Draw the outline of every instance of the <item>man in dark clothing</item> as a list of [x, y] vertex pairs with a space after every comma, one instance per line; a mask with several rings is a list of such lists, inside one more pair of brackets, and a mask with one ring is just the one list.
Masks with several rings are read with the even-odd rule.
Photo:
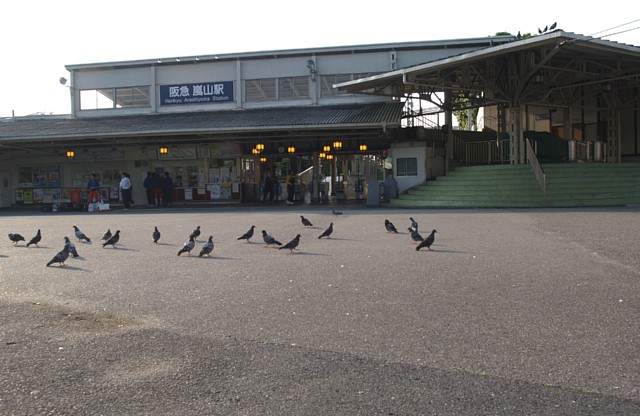
[[267, 197], [269, 201], [273, 201], [273, 182], [270, 175], [269, 171], [266, 171], [263, 186], [264, 192], [263, 196], [264, 194], [263, 200], [267, 202]]
[[149, 206], [154, 206], [155, 204], [155, 200], [154, 193], [153, 189], [152, 172], [148, 171], [147, 176], [144, 180], [143, 185], [146, 191], [146, 194]]
[[168, 205], [172, 200], [173, 188], [173, 181], [171, 177], [170, 176], [169, 172], [165, 172], [164, 177], [162, 178], [163, 200], [164, 205]]

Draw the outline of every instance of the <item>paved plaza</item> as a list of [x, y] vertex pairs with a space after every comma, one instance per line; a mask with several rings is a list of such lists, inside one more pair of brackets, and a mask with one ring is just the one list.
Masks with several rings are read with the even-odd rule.
[[[602, 209], [528, 210], [402, 210], [356, 206], [274, 206], [188, 209], [138, 209], [100, 213], [0, 213], [0, 415], [589, 415], [640, 415], [640, 207]], [[407, 230], [412, 216], [424, 237], [437, 228], [433, 251], [417, 250]], [[63, 246], [63, 236], [70, 236], [80, 256], [60, 265], [44, 266]], [[300, 233], [300, 249], [292, 252], [263, 244], [261, 229], [285, 244]], [[13, 245], [6, 234], [19, 232], [28, 240], [41, 228], [42, 239], [38, 246]], [[176, 255], [198, 224], [202, 232], [191, 255]], [[116, 248], [102, 246], [101, 235], [108, 229], [122, 233]], [[210, 257], [197, 256], [209, 234], [216, 245]], [[93, 240], [80, 243], [73, 234], [74, 224]], [[237, 239], [254, 224], [256, 233], [249, 242]], [[384, 219], [394, 222], [400, 233], [385, 232]], [[162, 232], [158, 245], [151, 241], [154, 225]], [[333, 222], [331, 238], [317, 238]], [[304, 227], [299, 216], [304, 215], [314, 226]]]

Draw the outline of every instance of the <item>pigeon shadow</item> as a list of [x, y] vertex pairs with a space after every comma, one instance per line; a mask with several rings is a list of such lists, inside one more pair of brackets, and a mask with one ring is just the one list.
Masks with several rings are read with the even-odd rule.
[[[360, 241], [358, 240], [357, 240], [349, 238], [337, 237], [323, 237], [318, 239], [322, 240], [329, 240], [346, 241]], [[315, 238], [317, 239], [319, 238]]]
[[311, 256], [328, 256], [327, 254], [315, 253], [299, 251], [295, 251], [293, 252], [288, 252], [288, 254], [296, 255]]
[[151, 243], [159, 246], [170, 246], [174, 247], [178, 246], [177, 244], [169, 243], [160, 243], [162, 242], [154, 243], [153, 242]]
[[108, 246], [104, 246], [101, 248], [106, 249], [111, 249], [121, 251], [133, 251], [131, 252], [138, 251], [139, 250], [136, 250], [120, 246], [114, 247]]

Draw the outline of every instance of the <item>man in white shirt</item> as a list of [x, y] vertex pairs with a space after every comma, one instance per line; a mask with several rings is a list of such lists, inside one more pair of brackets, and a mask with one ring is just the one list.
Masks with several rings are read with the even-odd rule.
[[125, 210], [129, 209], [131, 205], [132, 189], [132, 184], [129, 175], [125, 172], [122, 173], [122, 178], [119, 185], [121, 195], [121, 199], [124, 205]]

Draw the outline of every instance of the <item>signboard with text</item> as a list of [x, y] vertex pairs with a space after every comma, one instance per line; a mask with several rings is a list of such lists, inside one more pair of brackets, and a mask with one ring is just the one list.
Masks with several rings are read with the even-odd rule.
[[188, 84], [164, 85], [160, 85], [160, 105], [174, 105], [197, 104], [215, 103], [234, 102], [233, 81], [224, 81], [222, 82], [215, 82]]

